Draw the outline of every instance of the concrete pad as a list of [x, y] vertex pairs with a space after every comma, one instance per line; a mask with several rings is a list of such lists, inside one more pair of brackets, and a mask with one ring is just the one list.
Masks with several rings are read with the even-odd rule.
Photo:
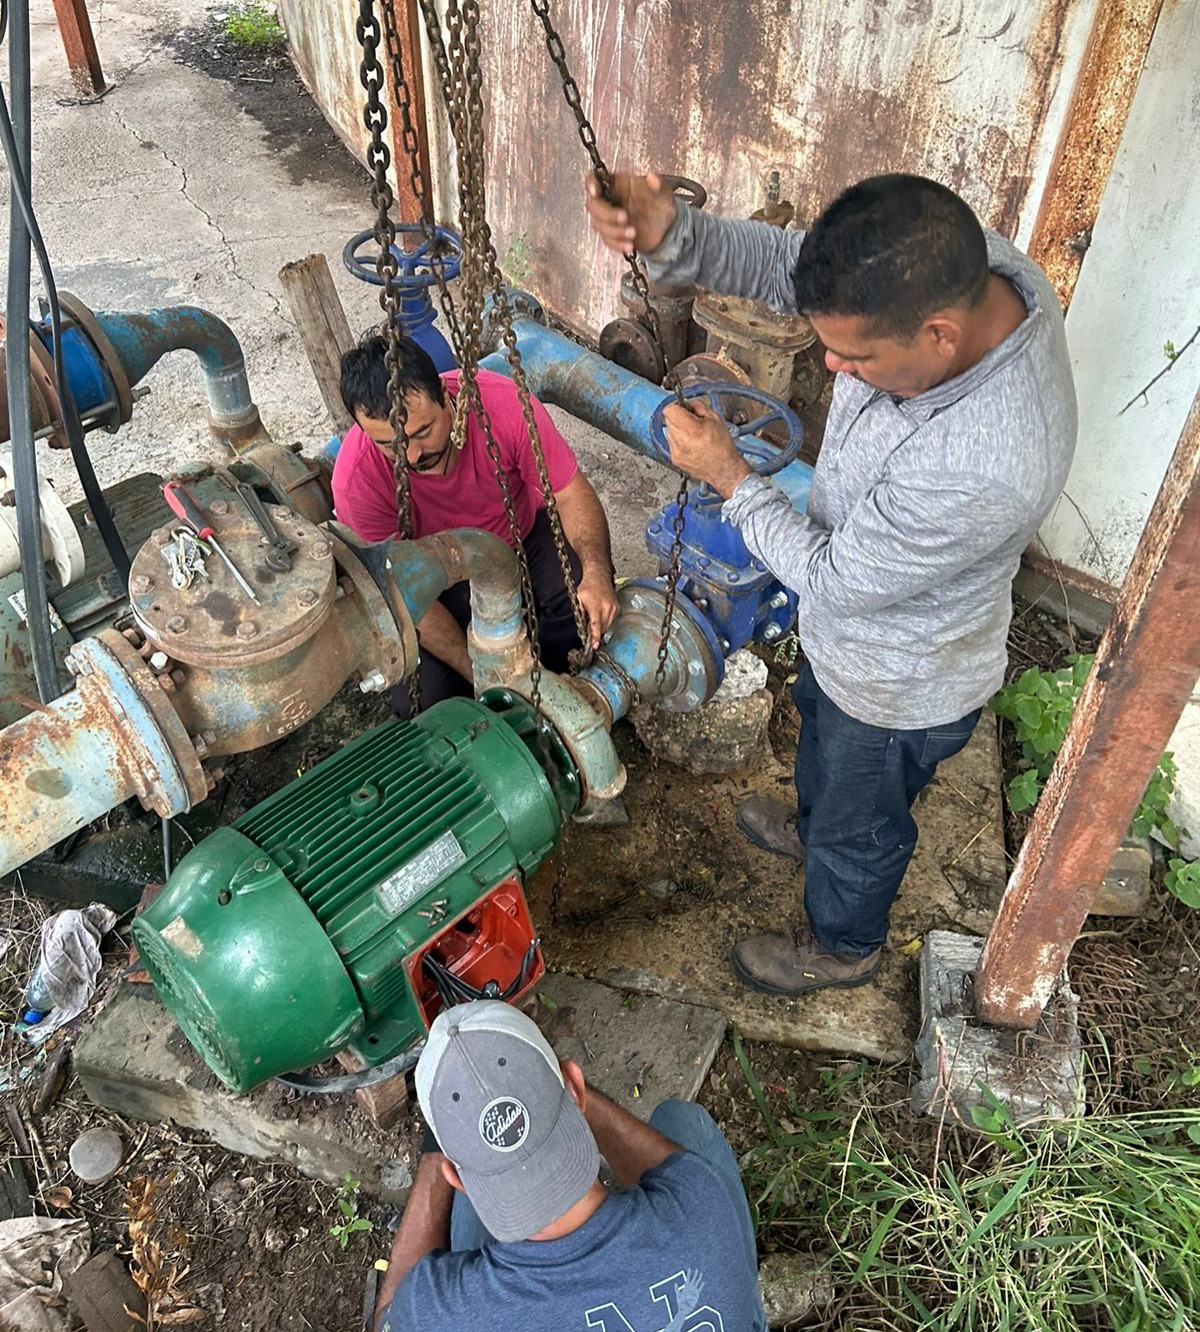
[[[219, 1082], [188, 1043], [151, 986], [123, 984], [90, 1023], [74, 1051], [75, 1067], [89, 1099], [126, 1117], [168, 1121], [207, 1134], [227, 1148], [258, 1159], [282, 1159], [312, 1177], [337, 1185], [348, 1170], [383, 1201], [402, 1203], [410, 1186], [417, 1127], [411, 1115], [386, 1133], [375, 1128], [356, 1105], [353, 1094], [307, 1097], [270, 1082], [245, 1096], [236, 1096]], [[554, 973], [543, 980], [535, 1015], [557, 1053], [580, 1063], [589, 1081], [637, 1116], [648, 1118], [656, 1103], [668, 1098], [695, 1099], [724, 1035], [725, 1019], [711, 1010], [640, 996], [629, 997], [595, 982]]]
[[538, 987], [539, 1005], [534, 1017], [560, 1058], [571, 1058], [580, 1064], [588, 1081], [633, 1114], [646, 1120], [655, 1106], [665, 1099], [695, 1100], [725, 1035], [725, 1016], [711, 1009], [645, 995], [629, 995], [608, 986], [562, 973], [550, 973]]
[[1004, 1103], [1017, 1124], [1035, 1119], [1072, 1117], [1083, 1110], [1082, 1052], [1078, 1025], [1077, 998], [1063, 972], [1054, 995], [1035, 1031], [1024, 1033], [980, 1025], [974, 1015], [973, 983], [984, 940], [935, 930], [928, 937], [921, 957], [920, 978], [922, 1029], [915, 1048], [922, 1075], [911, 1093], [914, 1110], [919, 1114], [950, 1117], [972, 1127], [972, 1110], [989, 1105], [983, 1087]]
[[[793, 865], [747, 844], [733, 824], [736, 805], [755, 794], [795, 799], [789, 770], [773, 759], [733, 778], [696, 779], [664, 763], [657, 774], [668, 813], [666, 829], [656, 829], [647, 781], [632, 779], [625, 794], [632, 825], [623, 831], [572, 829], [555, 913], [554, 866], [544, 866], [531, 888], [531, 906], [541, 927], [549, 965], [622, 987], [718, 1009], [749, 1038], [772, 1041], [812, 1051], [859, 1055], [886, 1062], [906, 1058], [919, 1028], [912, 949], [929, 928], [954, 928], [986, 933], [1006, 879], [995, 728], [985, 720], [966, 749], [943, 766], [915, 809], [922, 837], [893, 912], [889, 942], [877, 981], [858, 989], [822, 991], [799, 999], [774, 998], [749, 990], [735, 980], [726, 961], [732, 944], [746, 933], [793, 926], [801, 910], [804, 877]], [[681, 890], [664, 902], [648, 893], [648, 864], [682, 884]], [[645, 763], [617, 729], [625, 763]]]

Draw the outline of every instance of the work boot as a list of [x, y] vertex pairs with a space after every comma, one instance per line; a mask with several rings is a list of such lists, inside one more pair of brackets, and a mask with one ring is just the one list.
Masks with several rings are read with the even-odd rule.
[[805, 852], [796, 829], [797, 815], [795, 807], [773, 798], [757, 796], [742, 803], [737, 809], [735, 819], [737, 827], [750, 842], [767, 851], [803, 864]]
[[869, 982], [879, 968], [881, 949], [863, 957], [828, 952], [816, 941], [807, 927], [801, 927], [793, 933], [773, 932], [752, 936], [739, 942], [731, 952], [730, 960], [735, 975], [747, 986], [769, 994], [795, 996], [823, 988], [853, 988]]

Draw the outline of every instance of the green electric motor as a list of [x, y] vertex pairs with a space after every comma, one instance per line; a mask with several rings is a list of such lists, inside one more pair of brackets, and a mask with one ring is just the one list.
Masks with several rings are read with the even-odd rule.
[[371, 1068], [394, 1058], [421, 1040], [441, 1003], [470, 991], [515, 998], [540, 977], [542, 965], [522, 883], [549, 853], [578, 801], [578, 774], [554, 732], [520, 699], [496, 690], [487, 705], [468, 699], [443, 700], [413, 721], [390, 721], [359, 738], [201, 843], [182, 860], [157, 899], [133, 922], [133, 938], [167, 1008], [213, 1072], [232, 1089], [242, 1093], [279, 1074], [310, 1067], [347, 1047]]

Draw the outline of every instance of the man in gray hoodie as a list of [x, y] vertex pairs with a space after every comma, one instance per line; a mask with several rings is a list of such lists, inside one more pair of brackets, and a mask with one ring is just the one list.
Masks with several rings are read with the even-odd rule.
[[986, 701], [1004, 679], [1012, 583], [1022, 553], [1065, 483], [1076, 442], [1076, 403], [1061, 309], [1043, 272], [1002, 237], [984, 230], [964, 200], [932, 180], [903, 174], [871, 178], [845, 191], [805, 234], [680, 207], [654, 175], [616, 178], [613, 206], [589, 183], [591, 223], [611, 249], [641, 251], [653, 276], [748, 298], [810, 318], [835, 377], [830, 411], [806, 513], [798, 513], [770, 480], [752, 474], [721, 419], [700, 403], [666, 412], [672, 460], [725, 497], [723, 517], [738, 527], [751, 551], [799, 596], [798, 632], [806, 660], [793, 691], [801, 722], [796, 767], [797, 806], [757, 797], [739, 807], [738, 825], [752, 843], [804, 865], [806, 923], [737, 942], [730, 961], [741, 981], [780, 996], [864, 984], [878, 968], [890, 910], [918, 839], [910, 807], [941, 761], [965, 747]]

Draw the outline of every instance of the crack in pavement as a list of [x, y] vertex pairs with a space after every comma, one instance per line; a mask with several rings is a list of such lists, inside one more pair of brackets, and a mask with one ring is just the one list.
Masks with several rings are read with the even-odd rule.
[[204, 219], [207, 226], [215, 232], [229, 260], [230, 268], [235, 278], [257, 294], [266, 297], [272, 302], [276, 316], [283, 322], [295, 328], [295, 323], [284, 311], [280, 297], [269, 289], [261, 287], [242, 271], [236, 250], [213, 215], [189, 193], [190, 181], [186, 167], [174, 158], [156, 141], [145, 137], [126, 119], [117, 105], [109, 103], [115, 117], [122, 128], [131, 135], [140, 146], [156, 150], [170, 166], [179, 173], [181, 181], [178, 192]]

